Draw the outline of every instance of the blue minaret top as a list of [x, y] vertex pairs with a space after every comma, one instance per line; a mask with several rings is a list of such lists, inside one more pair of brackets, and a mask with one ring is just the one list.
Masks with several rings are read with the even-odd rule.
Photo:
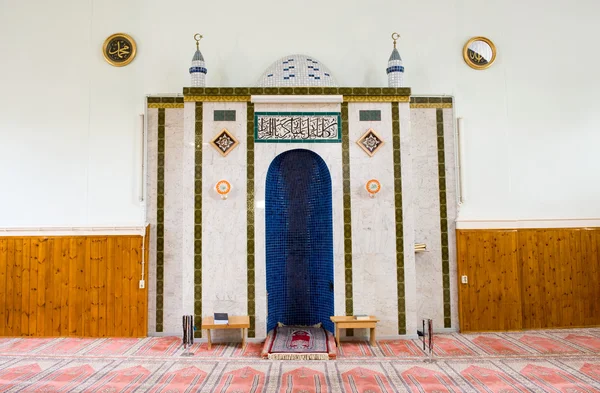
[[400, 55], [396, 47], [397, 39], [401, 36], [397, 33], [393, 33], [392, 38], [394, 43], [394, 47], [388, 61], [388, 66], [386, 70], [388, 77], [388, 87], [403, 87], [403, 80], [404, 68], [402, 60]]
[[193, 57], [191, 67], [189, 68], [189, 72], [191, 76], [191, 87], [204, 87], [206, 84], [205, 77], [206, 79], [207, 69], [204, 60], [203, 56], [199, 49], [199, 41], [204, 37], [199, 34], [195, 34], [194, 38], [196, 41], [196, 51]]

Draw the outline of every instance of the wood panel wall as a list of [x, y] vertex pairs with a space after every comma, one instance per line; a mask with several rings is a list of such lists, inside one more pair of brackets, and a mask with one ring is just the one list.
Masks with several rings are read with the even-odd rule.
[[[600, 326], [600, 260], [599, 255], [600, 229], [570, 228], [566, 229], [473, 230], [457, 230], [457, 247], [459, 302], [459, 318], [462, 331], [492, 331], [593, 326]], [[461, 284], [462, 275], [468, 276], [468, 284]]]
[[519, 273], [517, 259], [517, 231], [512, 231], [460, 231], [457, 237], [458, 269], [459, 275], [467, 275], [469, 284], [459, 284], [459, 316], [469, 315], [469, 318], [461, 319], [461, 331], [499, 330], [517, 330], [522, 327], [521, 294], [519, 287]]
[[[78, 236], [74, 237], [0, 237], [0, 336], [27, 336], [138, 337], [147, 335], [147, 289], [139, 289], [139, 281], [142, 275], [143, 236]], [[147, 228], [144, 248], [147, 262], [149, 233]], [[143, 275], [147, 276], [147, 264]]]

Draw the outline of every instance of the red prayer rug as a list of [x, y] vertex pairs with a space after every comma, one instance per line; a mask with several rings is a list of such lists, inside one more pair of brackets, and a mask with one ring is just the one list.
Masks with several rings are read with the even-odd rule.
[[329, 349], [327, 333], [325, 329], [321, 327], [291, 326], [278, 326], [273, 331], [272, 336], [272, 340], [267, 340], [268, 350], [268, 359], [291, 360], [329, 360]]

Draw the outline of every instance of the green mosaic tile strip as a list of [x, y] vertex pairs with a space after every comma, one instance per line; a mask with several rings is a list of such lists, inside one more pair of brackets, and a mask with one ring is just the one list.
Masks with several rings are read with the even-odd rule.
[[195, 109], [195, 165], [194, 176], [195, 180], [194, 189], [194, 281], [194, 323], [197, 329], [193, 335], [199, 339], [202, 335], [202, 331], [201, 327], [202, 323], [202, 157], [203, 135], [203, 104], [200, 102], [196, 102]]
[[331, 95], [384, 96], [389, 95], [406, 96], [410, 96], [411, 92], [411, 88], [389, 88], [341, 87], [250, 87], [239, 87], [235, 88], [227, 87], [184, 87], [183, 92], [184, 96], [215, 95], [314, 95]]
[[248, 103], [247, 106], [247, 279], [248, 313], [250, 320], [250, 327], [248, 330], [248, 337], [252, 338], [256, 336], [255, 323], [255, 255], [254, 208], [255, 204], [254, 195], [254, 120], [254, 103]]
[[163, 314], [164, 292], [164, 199], [164, 175], [165, 153], [165, 109], [162, 108], [158, 110], [158, 129], [157, 160], [157, 250], [156, 261], [157, 259], [156, 274], [156, 332], [163, 332]]
[[[343, 190], [344, 248], [345, 282], [345, 307], [346, 315], [353, 315], [353, 282], [352, 259], [352, 241], [351, 218], [350, 169], [349, 146], [349, 133], [348, 110], [348, 103], [344, 101], [341, 105], [342, 140]], [[346, 336], [353, 336], [353, 329], [346, 329]]]
[[438, 159], [439, 192], [440, 212], [441, 241], [442, 247], [442, 256], [443, 292], [444, 324], [444, 328], [451, 328], [451, 322], [450, 288], [449, 265], [448, 230], [447, 210], [445, 158], [444, 139], [443, 109], [436, 109], [437, 137]]
[[392, 103], [392, 123], [394, 176], [395, 211], [396, 233], [396, 254], [397, 276], [398, 316], [398, 334], [406, 334], [405, 286], [404, 263], [403, 215], [402, 206], [402, 184], [401, 161], [400, 138], [400, 128], [399, 103]]
[[214, 121], [236, 121], [236, 111], [234, 110], [214, 110]]
[[360, 110], [359, 113], [359, 117], [360, 121], [381, 121], [381, 111], [379, 110]]

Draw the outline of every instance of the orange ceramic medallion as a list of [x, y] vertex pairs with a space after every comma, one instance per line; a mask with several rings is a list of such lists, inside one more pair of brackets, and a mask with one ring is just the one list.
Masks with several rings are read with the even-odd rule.
[[373, 195], [379, 192], [381, 188], [380, 182], [379, 181], [375, 179], [370, 179], [366, 184], [366, 188], [368, 192], [372, 195]]
[[225, 180], [220, 180], [216, 185], [216, 189], [217, 193], [223, 196], [227, 195], [230, 191], [231, 190], [231, 186], [229, 182]]

